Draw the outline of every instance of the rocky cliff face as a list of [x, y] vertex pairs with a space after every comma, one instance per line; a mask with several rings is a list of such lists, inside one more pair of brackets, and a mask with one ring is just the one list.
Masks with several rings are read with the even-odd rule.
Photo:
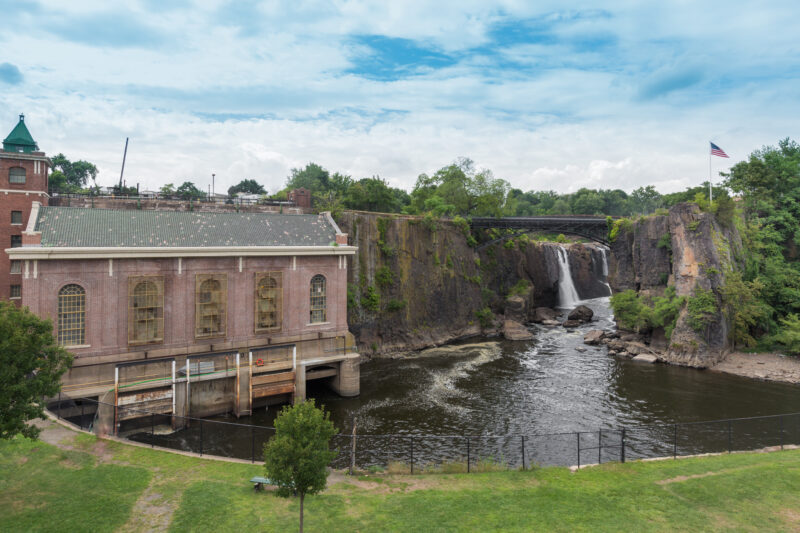
[[613, 245], [609, 265], [609, 282], [615, 292], [629, 289], [652, 294], [662, 294], [669, 284], [675, 287], [677, 295], [692, 299], [699, 291], [710, 291], [716, 302], [716, 310], [708, 326], [698, 331], [693, 328], [688, 306], [684, 306], [679, 315], [676, 326], [662, 356], [664, 361], [695, 367], [707, 367], [719, 361], [731, 347], [729, 336], [730, 324], [722, 312], [719, 291], [725, 282], [725, 273], [740, 266], [735, 258], [741, 249], [741, 239], [735, 227], [729, 228], [721, 226], [712, 214], [703, 212], [694, 204], [679, 204], [671, 208], [668, 215], [647, 217], [622, 227]]
[[[386, 353], [424, 348], [475, 335], [496, 333], [502, 328], [504, 315], [530, 318], [535, 306], [557, 306], [559, 273], [556, 244], [532, 242], [519, 238], [511, 245], [498, 244], [479, 250], [468, 245], [466, 228], [452, 222], [404, 216], [346, 212], [336, 219], [342, 230], [349, 234], [350, 243], [359, 247], [359, 252], [348, 264], [348, 320], [362, 354]], [[567, 245], [574, 282], [580, 296], [584, 298], [608, 294], [604, 284], [594, 279], [593, 271], [602, 271], [602, 255], [594, 245]]]

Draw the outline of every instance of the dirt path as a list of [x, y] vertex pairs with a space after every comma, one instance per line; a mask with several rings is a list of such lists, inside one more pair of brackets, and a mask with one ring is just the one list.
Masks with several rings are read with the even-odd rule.
[[727, 373], [752, 378], [773, 381], [792, 383], [800, 383], [800, 359], [771, 353], [759, 353], [753, 354], [736, 352], [730, 354], [721, 362], [709, 369], [713, 371]]

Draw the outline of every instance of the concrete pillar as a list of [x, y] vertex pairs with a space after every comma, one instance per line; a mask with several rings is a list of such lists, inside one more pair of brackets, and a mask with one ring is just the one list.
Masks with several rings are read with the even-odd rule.
[[94, 426], [94, 431], [96, 435], [101, 436], [114, 435], [115, 431], [114, 425], [115, 415], [114, 396], [113, 391], [100, 396]]
[[298, 364], [296, 368], [295, 385], [295, 394], [294, 399], [295, 403], [303, 402], [306, 398], [306, 366], [303, 364]]
[[185, 418], [187, 411], [187, 389], [184, 382], [178, 382], [175, 387], [174, 408], [172, 424], [173, 429], [181, 429], [187, 427], [187, 422]]
[[343, 397], [349, 397], [358, 396], [360, 392], [360, 369], [358, 356], [340, 361], [337, 376], [333, 377], [330, 384], [331, 388], [338, 394]]

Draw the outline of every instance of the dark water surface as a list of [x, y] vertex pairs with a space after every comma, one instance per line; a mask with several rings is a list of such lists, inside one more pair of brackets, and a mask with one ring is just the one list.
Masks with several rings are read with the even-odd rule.
[[[800, 440], [800, 416], [717, 424], [670, 426], [691, 422], [800, 412], [800, 388], [794, 385], [764, 382], [728, 375], [661, 364], [646, 364], [607, 356], [605, 347], [584, 346], [583, 335], [591, 329], [613, 329], [607, 297], [583, 302], [595, 310], [595, 322], [573, 330], [557, 327], [531, 326], [536, 340], [528, 342], [490, 340], [430, 349], [393, 358], [377, 358], [361, 365], [361, 395], [343, 400], [320, 383], [309, 382], [308, 395], [326, 406], [340, 432], [349, 434], [357, 420], [359, 464], [384, 464], [393, 460], [410, 462], [413, 435], [417, 464], [465, 459], [468, 445], [471, 458], [486, 457], [521, 465], [523, 444], [527, 464], [575, 464], [620, 459], [621, 428], [626, 426], [626, 457], [659, 456], [758, 447]], [[204, 423], [206, 452], [251, 458], [267, 435], [238, 428], [234, 431]], [[245, 418], [219, 417], [215, 419], [270, 426], [279, 408], [270, 407]], [[168, 438], [197, 440], [196, 429], [181, 433]], [[338, 445], [349, 450], [349, 439], [341, 438]], [[422, 438], [423, 434], [445, 436], [441, 438]], [[394, 437], [370, 437], [365, 435], [395, 435]]]

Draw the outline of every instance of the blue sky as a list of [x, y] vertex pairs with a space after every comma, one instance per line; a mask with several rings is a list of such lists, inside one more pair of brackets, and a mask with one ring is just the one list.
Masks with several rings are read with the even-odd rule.
[[[125, 176], [147, 188], [190, 180], [205, 188], [214, 172], [219, 190], [248, 177], [259, 180], [273, 192], [282, 187], [291, 168], [313, 161], [356, 178], [380, 175], [396, 186], [411, 188], [417, 177], [465, 156], [519, 188], [573, 191], [583, 186], [627, 189], [653, 183], [665, 193], [707, 180], [709, 139], [724, 148], [736, 162], [757, 148], [788, 136], [798, 139], [800, 47], [800, 7], [794, 2], [601, 2], [437, 1], [374, 2], [140, 1], [113, 8], [108, 2], [0, 2], [5, 21], [0, 27], [0, 128], [10, 131], [21, 111], [43, 150], [96, 162], [103, 185], [117, 180], [126, 136], [131, 138]], [[714, 171], [726, 170], [729, 160], [714, 159]]]

